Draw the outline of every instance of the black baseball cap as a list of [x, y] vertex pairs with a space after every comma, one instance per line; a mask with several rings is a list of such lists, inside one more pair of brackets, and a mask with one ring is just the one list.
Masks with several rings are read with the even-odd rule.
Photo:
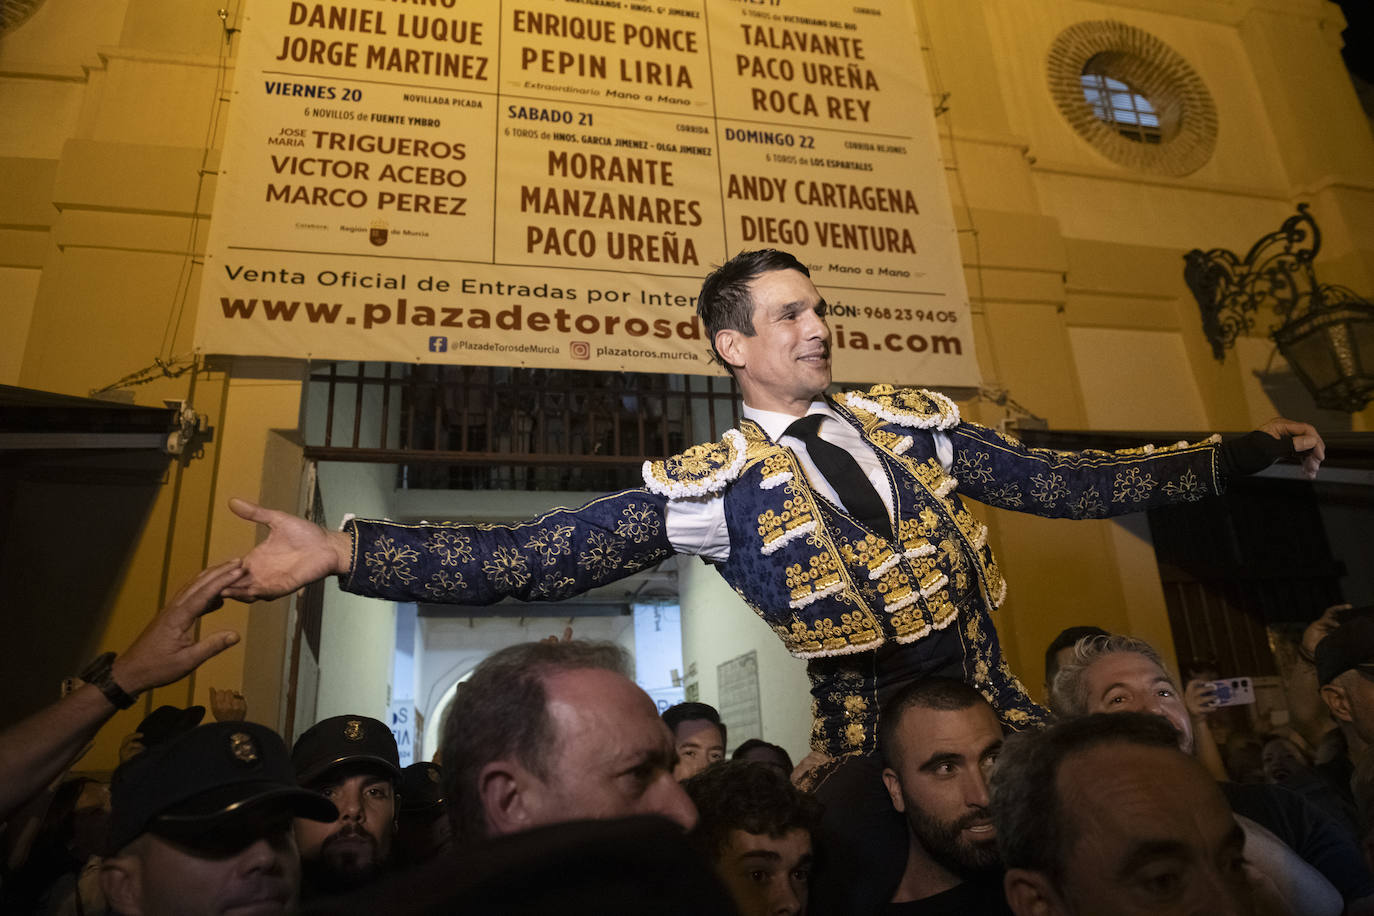
[[435, 811], [441, 811], [444, 801], [442, 785], [442, 769], [432, 762], [418, 762], [404, 768], [399, 789], [401, 804], [401, 811], [408, 814]]
[[146, 831], [193, 844], [197, 838], [228, 832], [238, 825], [259, 823], [266, 815], [287, 815], [328, 822], [338, 819], [338, 811], [327, 798], [298, 786], [282, 739], [268, 727], [252, 722], [217, 722], [196, 727], [142, 752], [117, 768], [111, 783], [111, 807], [108, 848], [115, 853]]
[[193, 729], [203, 720], [206, 710], [205, 706], [199, 705], [182, 708], [169, 705], [163, 705], [158, 707], [141, 721], [135, 731], [142, 736], [141, 743], [145, 749], [161, 744]]
[[309, 785], [329, 770], [344, 764], [370, 764], [381, 770], [398, 782], [401, 777], [398, 748], [393, 734], [385, 724], [373, 718], [357, 715], [345, 715], [328, 718], [317, 723], [300, 736], [292, 750], [291, 759], [297, 778], [302, 785]]
[[1325, 685], [1344, 672], [1353, 669], [1374, 678], [1374, 605], [1344, 610], [1341, 622], [1319, 642], [1314, 652], [1316, 669], [1319, 685]]

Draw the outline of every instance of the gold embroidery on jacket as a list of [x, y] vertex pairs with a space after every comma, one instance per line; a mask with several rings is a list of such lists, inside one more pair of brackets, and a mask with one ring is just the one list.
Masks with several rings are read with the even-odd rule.
[[1203, 498], [1208, 494], [1193, 471], [1189, 469], [1181, 476], [1177, 482], [1171, 482], [1164, 485], [1164, 492], [1172, 498], [1188, 501], [1195, 501]]
[[773, 552], [768, 549], [781, 539], [785, 542], [792, 539], [803, 526], [814, 523], [814, 518], [810, 512], [808, 502], [800, 498], [784, 500], [782, 513], [776, 513], [770, 508], [758, 516], [758, 533], [762, 540], [765, 553]]
[[523, 587], [529, 580], [526, 557], [513, 547], [501, 546], [495, 549], [490, 559], [484, 562], [483, 569], [497, 588], [503, 590], [513, 590]]
[[868, 534], [860, 540], [843, 542], [840, 547], [845, 562], [851, 566], [861, 566], [867, 568], [870, 579], [876, 579], [899, 561], [891, 549], [887, 540], [876, 535]]
[[414, 548], [407, 546], [402, 547], [397, 545], [391, 536], [383, 534], [378, 536], [374, 542], [373, 549], [365, 554], [364, 560], [370, 570], [369, 581], [375, 586], [387, 586], [393, 583], [404, 584], [415, 580], [416, 576], [412, 571], [412, 566], [419, 560], [419, 554]]
[[434, 599], [441, 599], [467, 587], [466, 580], [460, 572], [441, 568], [426, 582], [424, 588], [427, 595]]
[[891, 614], [890, 620], [895, 635], [899, 642], [908, 642], [927, 635], [932, 629], [929, 616], [920, 603], [914, 603]]
[[823, 553], [812, 556], [804, 568], [799, 562], [788, 566], [785, 571], [787, 584], [793, 606], [800, 607], [826, 594], [833, 593], [842, 582], [838, 559], [830, 553]]
[[1119, 472], [1115, 475], [1113, 502], [1139, 503], [1145, 500], [1157, 484], [1151, 474], [1142, 474], [1139, 468], [1132, 466], [1123, 473]]
[[867, 735], [865, 724], [870, 703], [861, 696], [854, 693], [843, 697], [842, 702], [846, 723], [844, 736], [847, 743], [853, 747], [861, 746], [864, 742]]
[[579, 567], [587, 570], [598, 579], [606, 578], [619, 569], [622, 563], [624, 541], [599, 531], [592, 531], [589, 536], [587, 549], [580, 554], [577, 561]]
[[542, 565], [547, 566], [555, 565], [558, 556], [571, 554], [571, 538], [575, 527], [571, 525], [558, 525], [550, 527], [537, 529], [524, 545], [526, 549], [532, 550], [540, 556]]
[[1056, 473], [1049, 472], [1031, 477], [1032, 485], [1031, 496], [1038, 502], [1046, 506], [1052, 506], [1068, 495], [1068, 487], [1063, 475]]
[[804, 621], [794, 620], [788, 625], [777, 625], [772, 628], [792, 652], [812, 655], [828, 653], [850, 646], [865, 647], [880, 640], [880, 634], [871, 615], [861, 608], [852, 612], [841, 613], [838, 626], [831, 617], [823, 618], [810, 627]]
[[426, 550], [439, 557], [442, 566], [456, 566], [462, 563], [470, 563], [473, 559], [470, 537], [457, 531], [438, 527], [423, 545]]
[[617, 522], [615, 534], [634, 543], [643, 543], [658, 535], [661, 528], [660, 515], [651, 504], [629, 503], [622, 512], [622, 519]]

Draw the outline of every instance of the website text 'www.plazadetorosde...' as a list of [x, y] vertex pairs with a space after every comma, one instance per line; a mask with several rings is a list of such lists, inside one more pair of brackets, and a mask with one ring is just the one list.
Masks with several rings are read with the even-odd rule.
[[[502, 309], [461, 306], [434, 306], [412, 303], [404, 296], [385, 302], [364, 302], [360, 309], [347, 310], [344, 303], [285, 299], [220, 297], [225, 318], [290, 322], [302, 320], [314, 324], [344, 324], [370, 330], [382, 327], [411, 326], [419, 328], [439, 328], [591, 336], [600, 335], [667, 340], [704, 341], [704, 335], [698, 317], [649, 319], [569, 311], [561, 306], [550, 310], [530, 308], [518, 303]], [[878, 350], [957, 355], [962, 354], [962, 341], [957, 335], [891, 334], [870, 336], [860, 330], [847, 332], [838, 324], [833, 330], [832, 343], [839, 349]], [[496, 349], [500, 345], [463, 342], [455, 345], [465, 349]], [[695, 360], [704, 358], [693, 351], [674, 357]], [[650, 355], [606, 350], [597, 355]]]

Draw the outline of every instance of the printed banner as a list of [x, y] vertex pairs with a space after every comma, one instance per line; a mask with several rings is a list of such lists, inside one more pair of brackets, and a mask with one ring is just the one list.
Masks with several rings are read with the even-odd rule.
[[206, 353], [718, 374], [694, 306], [700, 282], [710, 269], [740, 250], [774, 246], [806, 262], [830, 309], [836, 379], [959, 386], [979, 381], [957, 240], [910, 5], [904, 0], [864, 0], [862, 7], [801, 0], [248, 0], [203, 276], [195, 344]]

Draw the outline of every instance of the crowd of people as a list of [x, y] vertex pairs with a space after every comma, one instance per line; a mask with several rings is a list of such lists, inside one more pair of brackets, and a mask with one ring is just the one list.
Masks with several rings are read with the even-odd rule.
[[[334, 716], [311, 725], [290, 747], [270, 728], [248, 720], [241, 696], [216, 695], [210, 723], [203, 707], [158, 707], [129, 735], [109, 786], [85, 778], [34, 783], [21, 758], [5, 753], [0, 780], [12, 790], [3, 813], [7, 858], [0, 898], [5, 913], [97, 914], [290, 913], [711, 913], [769, 916], [780, 914], [1362, 913], [1374, 910], [1374, 839], [1368, 803], [1374, 796], [1374, 766], [1365, 752], [1374, 728], [1374, 609], [1341, 607], [1308, 626], [1298, 656], [1331, 718], [1313, 745], [1295, 728], [1253, 736], [1263, 749], [1282, 741], [1284, 765], [1251, 766], [1247, 741], [1222, 740], [1217, 773], [1199, 745], [1216, 742], [1214, 687], [1199, 680], [1182, 685], [1147, 641], [1090, 627], [1070, 628], [1045, 651], [1052, 723], [1010, 732], [984, 693], [959, 678], [914, 679], [884, 702], [872, 777], [880, 779], [900, 831], [873, 822], [889, 847], [877, 862], [860, 862], [816, 794], [803, 788], [828, 760], [810, 753], [795, 770], [786, 749], [751, 737], [726, 757], [728, 724], [706, 703], [684, 702], [662, 712], [633, 681], [632, 662], [618, 645], [565, 639], [510, 646], [482, 661], [456, 694], [433, 760], [404, 768], [388, 725], [365, 715]], [[87, 685], [0, 737], [6, 751], [23, 735], [70, 748], [63, 769], [78, 755], [90, 726], [72, 713]], [[180, 595], [127, 654], [137, 661], [182, 651], [158, 632], [196, 617]]]
[[[1245, 436], [1108, 452], [1039, 450], [961, 418], [957, 404], [936, 392], [887, 386], [832, 393], [827, 305], [797, 257], [765, 249], [739, 254], [706, 277], [697, 306], [714, 354], [739, 384], [744, 419], [720, 439], [643, 466], [644, 485], [511, 525], [409, 524], [349, 517], [339, 531], [235, 498], [232, 511], [267, 530], [247, 556], [207, 570], [185, 587], [123, 654], [98, 657], [62, 701], [0, 734], [0, 818], [10, 852], [1, 894], [15, 912], [120, 914], [283, 913], [836, 914], [1372, 913], [1374, 885], [1367, 856], [1374, 778], [1374, 609], [1331, 611], [1309, 627], [1300, 654], [1304, 680], [1289, 706], [1320, 696], [1337, 727], [1250, 735], [1219, 720], [1214, 677], [1175, 678], [1149, 643], [1090, 627], [1069, 628], [1046, 650], [1048, 709], [1035, 701], [1004, 658], [991, 615], [1008, 593], [986, 529], [963, 500], [1057, 518], [1092, 519], [1202, 499], [1284, 457], [1316, 474], [1325, 446], [1312, 425], [1278, 418]], [[156, 709], [130, 739], [109, 787], [59, 782], [97, 729], [146, 690], [175, 681], [237, 640], [232, 633], [198, 637], [197, 621], [224, 599], [274, 599], [333, 574], [344, 589], [384, 600], [484, 604], [506, 599], [559, 601], [648, 568], [674, 553], [701, 557], [807, 666], [814, 723], [808, 752], [795, 766], [787, 751], [751, 735], [725, 760], [730, 725], [707, 705], [688, 702], [659, 713], [618, 646], [569, 639], [514, 645], [487, 656], [456, 689], [433, 761], [402, 770], [390, 730], [364, 714], [333, 717], [312, 725], [291, 747], [219, 694], [212, 724], [198, 710]]]

